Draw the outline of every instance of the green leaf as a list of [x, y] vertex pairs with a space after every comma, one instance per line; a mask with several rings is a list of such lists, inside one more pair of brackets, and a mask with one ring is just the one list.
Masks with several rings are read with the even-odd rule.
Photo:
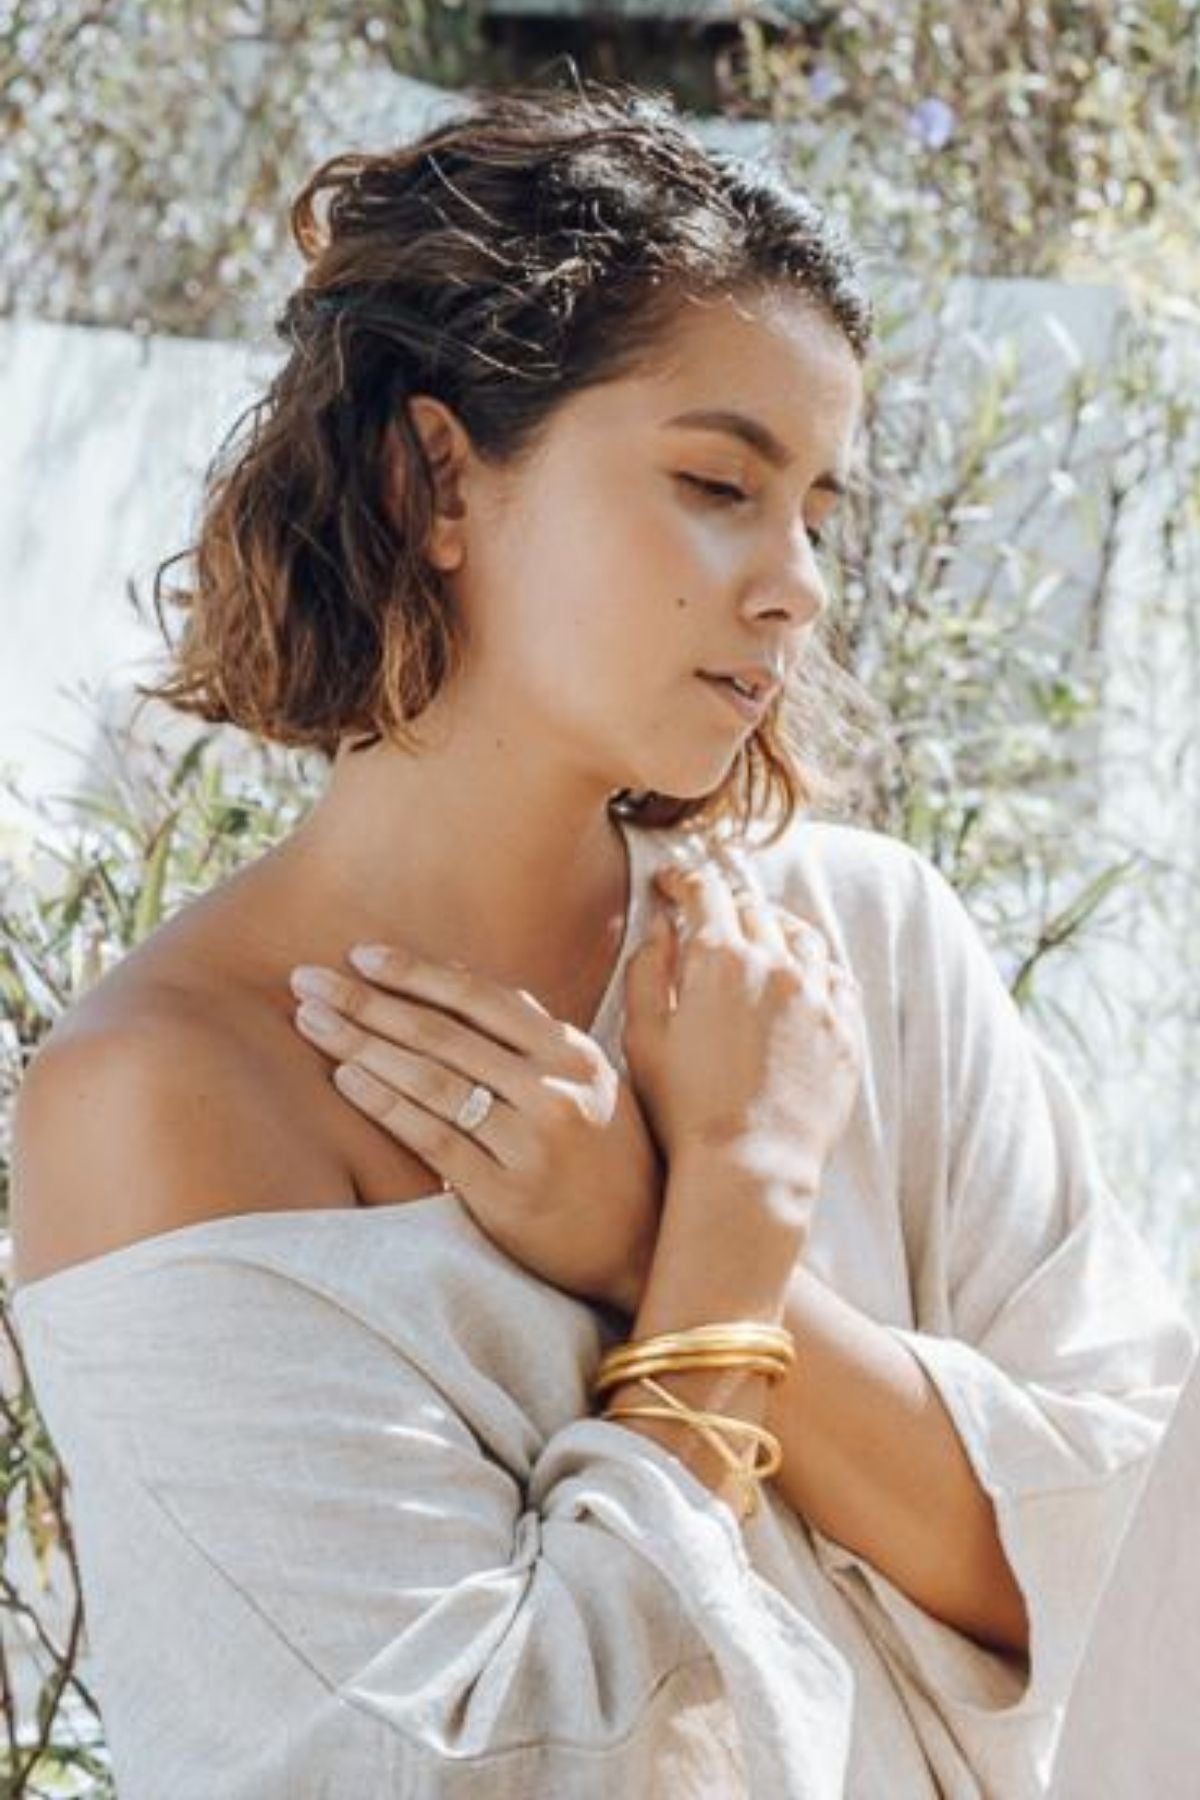
[[154, 837], [144, 869], [142, 885], [133, 919], [133, 939], [138, 943], [153, 930], [161, 920], [168, 864], [172, 846], [177, 815], [173, 813], [163, 820]]

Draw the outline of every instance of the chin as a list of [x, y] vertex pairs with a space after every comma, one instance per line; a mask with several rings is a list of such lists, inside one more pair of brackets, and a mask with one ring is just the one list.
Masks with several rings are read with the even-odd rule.
[[622, 784], [634, 793], [652, 792], [666, 799], [682, 801], [701, 801], [714, 794], [728, 778], [734, 765], [734, 757], [729, 757], [715, 770], [711, 764], [700, 770], [693, 761], [689, 767], [677, 758], [673, 763], [665, 759], [657, 766], [645, 764], [635, 777]]
[[613, 759], [619, 770], [608, 783], [611, 791], [626, 790], [633, 793], [654, 793], [664, 798], [691, 802], [704, 800], [716, 792], [729, 778], [751, 737], [749, 731], [711, 731], [702, 737], [685, 731], [667, 732], [664, 718], [660, 718], [653, 738], [648, 743], [642, 738], [635, 762], [628, 752], [639, 743], [631, 728], [622, 747], [626, 753]]

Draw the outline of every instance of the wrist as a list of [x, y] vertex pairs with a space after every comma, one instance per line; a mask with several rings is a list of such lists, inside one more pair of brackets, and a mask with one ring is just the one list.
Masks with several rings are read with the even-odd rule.
[[695, 1173], [670, 1178], [654, 1260], [635, 1312], [631, 1336], [638, 1338], [703, 1323], [751, 1319], [780, 1323], [792, 1270], [807, 1245], [807, 1223], [800, 1203], [763, 1198], [761, 1185], [753, 1180], [740, 1187], [708, 1162]]
[[769, 1217], [778, 1216], [782, 1223], [802, 1224], [806, 1235], [808, 1218], [820, 1192], [823, 1165], [812, 1153], [790, 1146], [784, 1149], [748, 1139], [714, 1147], [692, 1142], [671, 1158], [664, 1199], [687, 1195], [686, 1204], [707, 1204], [718, 1210], [728, 1205], [755, 1205]]

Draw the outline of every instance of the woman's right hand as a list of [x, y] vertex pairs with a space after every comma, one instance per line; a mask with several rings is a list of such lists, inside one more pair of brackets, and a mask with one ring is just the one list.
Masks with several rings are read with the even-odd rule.
[[791, 1192], [807, 1225], [825, 1162], [849, 1122], [865, 1057], [865, 1029], [858, 982], [834, 957], [821, 930], [742, 885], [737, 890], [715, 856], [699, 869], [661, 868], [653, 878], [661, 901], [646, 941], [630, 959], [626, 976], [625, 1054], [631, 1080], [663, 1156], [673, 1165], [684, 1150], [739, 1160]]

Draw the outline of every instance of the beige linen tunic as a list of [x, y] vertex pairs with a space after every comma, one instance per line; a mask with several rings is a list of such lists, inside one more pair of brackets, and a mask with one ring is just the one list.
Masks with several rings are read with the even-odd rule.
[[[94, 1673], [121, 1800], [532, 1800], [736, 1800], [957, 1800], [1044, 1795], [1060, 1719], [1093, 1611], [1197, 1344], [1177, 1296], [1103, 1182], [1078, 1103], [1059, 1066], [1025, 1026], [964, 906], [931, 863], [896, 839], [842, 824], [800, 819], [781, 844], [749, 856], [768, 893], [819, 925], [863, 986], [869, 1050], [856, 1110], [827, 1170], [807, 1260], [818, 1276], [907, 1347], [937, 1386], [987, 1492], [1032, 1621], [1031, 1663], [990, 1652], [928, 1614], [867, 1563], [797, 1517], [768, 1483], [762, 1511], [743, 1526], [670, 1451], [618, 1422], [590, 1416], [589, 1383], [603, 1350], [627, 1334], [628, 1320], [538, 1280], [496, 1248], [452, 1192], [380, 1209], [293, 1209], [222, 1217], [162, 1233], [23, 1286], [13, 1308], [40, 1406], [68, 1471]], [[592, 1031], [621, 1069], [622, 969], [647, 917], [646, 877], [656, 859], [698, 853], [696, 838], [626, 826], [634, 899], [621, 956]]]
[[1054, 1768], [1053, 1800], [1187, 1800], [1200, 1793], [1200, 1710], [1196, 1699], [1200, 1672], [1200, 1553], [1197, 1546], [1200, 1486], [1200, 1363], [1194, 1363], [1121, 1547], [1114, 1574], [1104, 1592], [1068, 1704]]

